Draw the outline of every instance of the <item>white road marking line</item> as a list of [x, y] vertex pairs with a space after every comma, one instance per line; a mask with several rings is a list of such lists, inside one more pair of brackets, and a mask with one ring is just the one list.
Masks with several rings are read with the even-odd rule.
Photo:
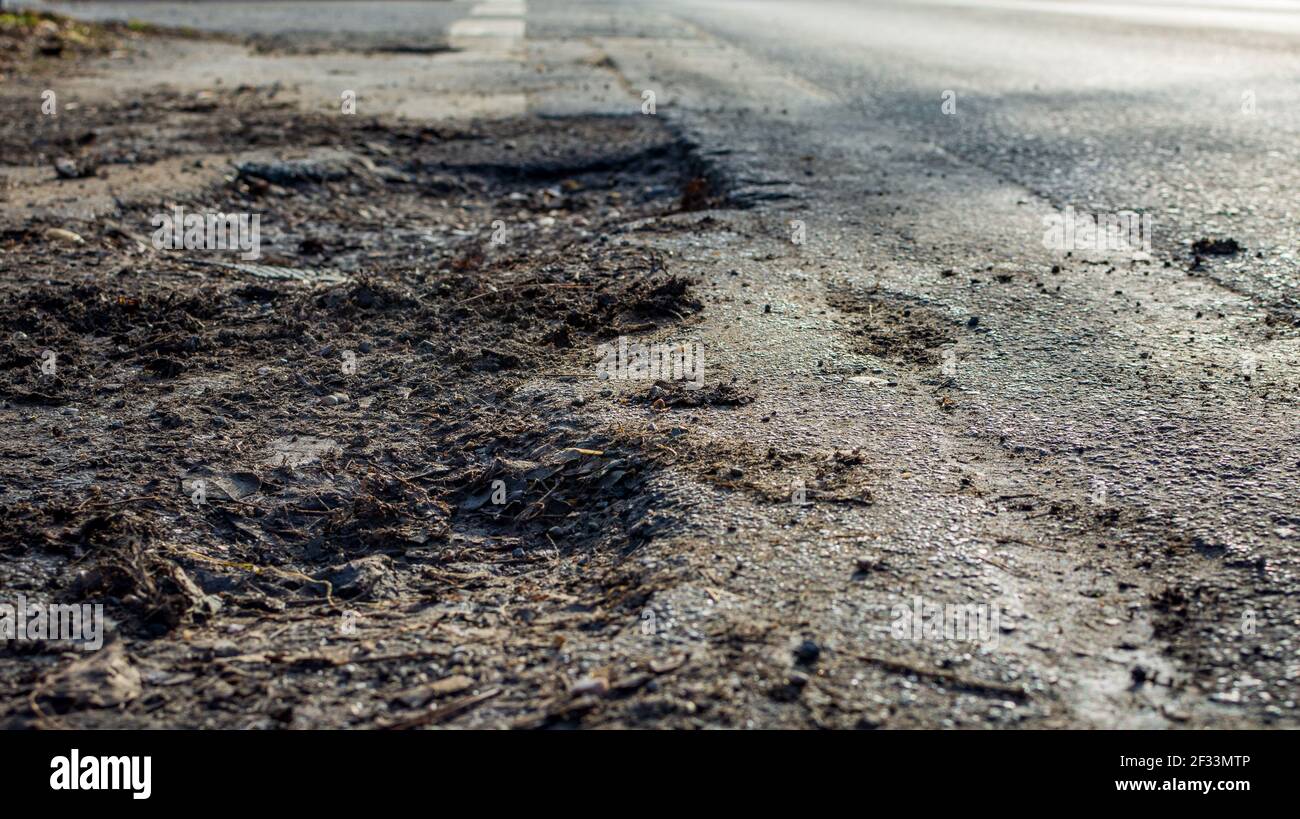
[[470, 13], [471, 17], [523, 17], [526, 12], [525, 3], [520, 0], [490, 0], [471, 7]]
[[471, 18], [454, 22], [450, 28], [449, 34], [451, 38], [464, 37], [482, 37], [523, 39], [525, 28], [524, 20], [488, 18]]
[[471, 7], [469, 17], [453, 22], [448, 31], [448, 35], [453, 47], [463, 49], [507, 49], [521, 46], [525, 38], [525, 25], [526, 4], [521, 0], [490, 0]]

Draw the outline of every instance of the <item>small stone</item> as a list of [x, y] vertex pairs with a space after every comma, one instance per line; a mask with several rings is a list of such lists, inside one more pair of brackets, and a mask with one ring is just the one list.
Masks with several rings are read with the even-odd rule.
[[569, 692], [574, 696], [592, 695], [602, 696], [609, 691], [609, 681], [601, 677], [584, 677], [573, 684]]
[[84, 238], [75, 232], [59, 228], [51, 228], [46, 229], [44, 234], [47, 239], [58, 241], [70, 244], [85, 244]]
[[852, 382], [872, 386], [890, 386], [891, 382], [887, 379], [864, 375], [858, 375], [856, 376], [851, 376], [849, 380]]
[[810, 639], [806, 639], [798, 645], [794, 651], [795, 658], [798, 663], [804, 665], [811, 665], [817, 662], [820, 656], [821, 648], [817, 643]]

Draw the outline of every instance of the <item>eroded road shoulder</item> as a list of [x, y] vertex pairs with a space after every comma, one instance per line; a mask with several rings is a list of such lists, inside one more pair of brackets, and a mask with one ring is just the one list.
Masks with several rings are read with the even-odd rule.
[[[552, 726], [768, 727], [1217, 726], [1289, 720], [1287, 636], [1295, 440], [1286, 427], [1294, 377], [1234, 378], [1226, 350], [1243, 341], [1275, 354], [1295, 336], [1170, 264], [1113, 269], [1032, 252], [990, 262], [985, 245], [1035, 229], [1049, 202], [938, 149], [911, 142], [795, 73], [657, 10], [530, 7], [527, 43], [471, 20], [453, 33], [492, 41], [454, 53], [349, 55], [346, 78], [322, 78], [316, 69], [335, 54], [269, 52], [259, 68], [286, 72], [215, 88], [186, 73], [173, 84], [103, 92], [115, 74], [71, 84], [74, 105], [32, 136], [20, 123], [7, 128], [0, 383], [8, 440], [1, 463], [4, 586], [36, 599], [102, 602], [111, 623], [108, 647], [85, 655], [52, 641], [4, 649], [6, 725], [303, 727]], [[495, 100], [482, 120], [405, 106], [411, 90], [364, 91], [387, 59], [418, 62], [421, 89], [446, 80]], [[1213, 467], [1214, 417], [1244, 439], [1210, 475], [1231, 489], [1236, 509], [1208, 503], [1175, 476]], [[150, 59], [228, 66], [240, 43], [171, 45]], [[969, 233], [944, 179], [952, 177], [989, 218]], [[1213, 332], [1184, 339], [1180, 311], [1214, 302]], [[208, 214], [236, 217], [222, 252], [208, 248]], [[30, 84], [3, 90], [38, 116]], [[1195, 374], [1216, 403], [1185, 387]]]

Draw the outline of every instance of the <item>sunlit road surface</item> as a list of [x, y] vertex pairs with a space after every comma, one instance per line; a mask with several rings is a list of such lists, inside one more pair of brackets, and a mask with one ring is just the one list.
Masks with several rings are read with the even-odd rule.
[[[755, 391], [753, 405], [692, 415], [692, 433], [737, 451], [857, 452], [877, 475], [870, 506], [783, 507], [702, 486], [691, 488], [687, 549], [739, 567], [724, 579], [686, 581], [654, 601], [672, 607], [697, 672], [712, 685], [747, 667], [752, 655], [708, 634], [811, 635], [823, 647], [820, 714], [828, 724], [954, 725], [1209, 726], [1297, 724], [1294, 692], [1300, 493], [1300, 277], [1295, 256], [1300, 250], [1300, 3], [881, 2], [733, 0], [528, 2], [524, 32], [532, 87], [513, 89], [534, 114], [587, 111], [643, 117], [645, 94], [731, 196], [729, 206], [692, 229], [691, 241], [663, 240], [672, 271], [695, 278], [709, 300], [698, 325], [711, 373]], [[915, 599], [1010, 607], [1015, 619], [992, 647], [892, 635], [891, 610]], [[476, 4], [340, 4], [381, 31], [427, 25], [433, 37], [466, 20], [494, 20]], [[1142, 216], [1140, 242], [1121, 249], [1070, 246], [1050, 229], [1066, 213]], [[1026, 686], [1034, 694], [1020, 705], [973, 697], [942, 682], [951, 674]], [[751, 685], [732, 694], [753, 725], [784, 724], [790, 713]], [[284, 30], [312, 30], [321, 3], [281, 4]], [[601, 69], [606, 93], [554, 79], [575, 64]], [[859, 337], [882, 328], [908, 355], [863, 354]], [[914, 688], [906, 668], [945, 669]], [[888, 680], [861, 684], [864, 658]], [[879, 568], [850, 580], [857, 557]], [[330, 28], [348, 31], [342, 12]]]
[[[1299, 343], [1300, 3], [898, 2], [694, 0], [654, 3], [532, 4], [529, 38], [586, 37], [607, 50], [631, 91], [654, 91], [661, 115], [693, 137], [762, 220], [765, 238], [802, 224], [810, 237], [796, 250], [773, 250], [754, 239], [723, 244], [720, 256], [756, 259], [739, 270], [786, 321], [754, 321], [742, 305], [711, 347], [788, 415], [776, 432], [736, 425], [739, 437], [845, 450], [861, 447], [900, 463], [901, 476], [881, 478], [876, 512], [864, 523], [879, 543], [914, 556], [896, 586], [951, 590], [945, 568], [952, 552], [987, 543], [975, 558], [1016, 553], [988, 527], [1026, 526], [1018, 541], [1062, 549], [1021, 548], [1009, 572], [985, 574], [982, 581], [1018, 590], [1037, 635], [1019, 631], [999, 649], [1007, 661], [1055, 664], [1078, 725], [1173, 724], [1174, 717], [1261, 724], [1295, 714], [1288, 680], [1293, 673], [1295, 555], [1300, 519]], [[817, 360], [844, 342], [821, 331], [822, 287], [874, 292], [876, 301], [961, 324], [949, 382], [936, 368], [918, 367], [916, 394], [842, 394], [805, 383]], [[1148, 228], [1139, 253], [1099, 254], [1051, 239], [1053, 221], [1075, 212], [1141, 214]], [[843, 614], [861, 592], [799, 605], [820, 629], [850, 641], [878, 624]], [[834, 585], [837, 572], [778, 553], [760, 560], [785, 582]], [[1201, 687], [1162, 704], [1130, 692], [1131, 678], [1152, 670]], [[1238, 252], [1199, 256], [1197, 241], [1232, 238]], [[1023, 496], [1033, 497], [1020, 517], [1007, 511]], [[1055, 639], [1075, 646], [1062, 654], [1043, 648]], [[1187, 594], [1216, 602], [1170, 605]], [[958, 487], [968, 479], [981, 487], [972, 498]]]
[[[979, 167], [1060, 209], [1067, 205], [1099, 212], [1134, 210], [1151, 215], [1155, 247], [1185, 254], [1195, 239], [1213, 233], [1230, 234], [1254, 253], [1203, 273], [1226, 286], [1259, 298], [1261, 305], [1300, 318], [1296, 186], [1300, 155], [1300, 3], [1281, 0], [1254, 2], [1082, 2], [1042, 0], [920, 0], [916, 2], [773, 2], [767, 0], [650, 3], [670, 32], [669, 20], [685, 22], [806, 85], [809, 99], [825, 96], [836, 102], [802, 110], [805, 145], [829, 140], [852, 145], [846, 126], [933, 146], [969, 167]], [[993, 228], [970, 209], [949, 230], [948, 237]], [[815, 197], [836, 187], [821, 178], [805, 192]], [[953, 179], [947, 190], [960, 198], [965, 180]], [[743, 86], [744, 78], [731, 75], [725, 81]]]
[[1120, 0], [1022, 0], [950, 0], [917, 0], [939, 6], [992, 9], [1098, 17], [1147, 24], [1233, 29], [1251, 31], [1295, 33], [1300, 30], [1297, 4], [1291, 0], [1242, 0], [1238, 2], [1186, 2], [1182, 0], [1143, 0], [1137, 3]]

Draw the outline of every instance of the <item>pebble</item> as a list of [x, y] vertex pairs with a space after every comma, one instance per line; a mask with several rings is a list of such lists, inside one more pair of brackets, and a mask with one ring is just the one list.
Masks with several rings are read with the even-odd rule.
[[609, 688], [609, 684], [606, 679], [598, 677], [584, 677], [573, 684], [569, 692], [575, 696], [580, 696], [590, 694], [601, 696], [608, 692]]
[[45, 238], [72, 244], [84, 244], [85, 242], [82, 236], [72, 231], [58, 228], [48, 228], [45, 232]]
[[798, 645], [794, 651], [794, 655], [797, 662], [804, 665], [810, 665], [816, 663], [820, 656], [821, 648], [817, 643], [810, 639], [806, 639]]

